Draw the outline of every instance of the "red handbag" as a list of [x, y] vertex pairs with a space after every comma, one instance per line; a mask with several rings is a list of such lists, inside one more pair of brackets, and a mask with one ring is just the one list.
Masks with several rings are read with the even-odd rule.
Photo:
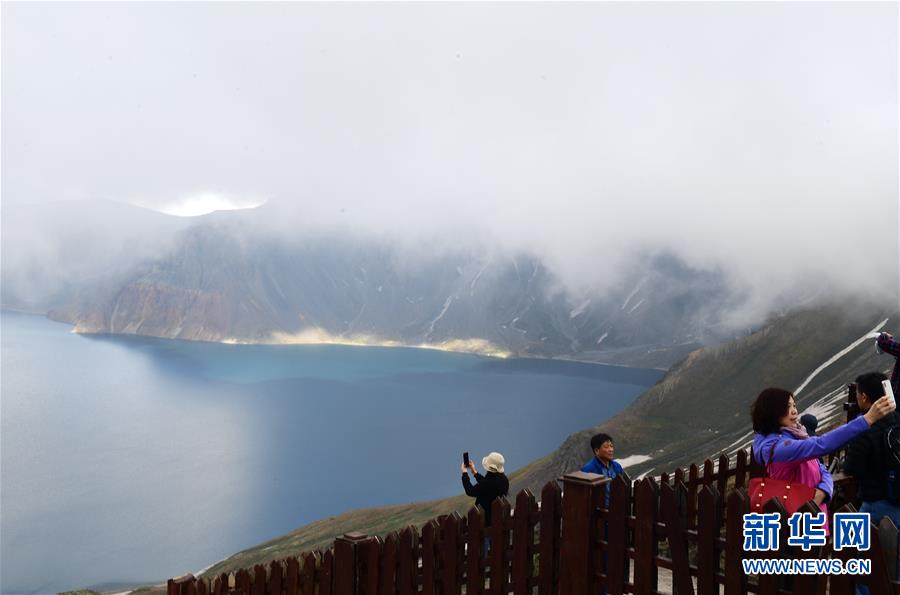
[[[750, 512], [757, 513], [762, 513], [765, 505], [770, 499], [778, 499], [782, 504], [789, 515], [794, 513], [807, 502], [814, 499], [816, 489], [799, 482], [794, 482], [766, 477], [758, 477], [750, 480], [748, 486], [748, 494], [750, 498]], [[770, 464], [774, 453], [775, 445], [773, 444], [769, 458]], [[769, 466], [767, 464], [767, 474]]]

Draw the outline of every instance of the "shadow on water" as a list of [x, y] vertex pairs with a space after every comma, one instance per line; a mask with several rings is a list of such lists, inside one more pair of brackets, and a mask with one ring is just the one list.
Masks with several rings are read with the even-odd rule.
[[568, 376], [577, 376], [596, 379], [614, 383], [648, 385], [652, 385], [664, 376], [665, 371], [656, 369], [639, 368], [555, 359], [517, 358], [511, 359], [486, 361], [479, 364], [479, 368], [484, 371], [494, 373], [507, 373], [511, 374], [525, 372], [535, 374], [546, 374]]

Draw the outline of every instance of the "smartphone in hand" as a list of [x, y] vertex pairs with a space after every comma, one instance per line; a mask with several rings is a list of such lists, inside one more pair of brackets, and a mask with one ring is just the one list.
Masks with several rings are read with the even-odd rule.
[[895, 401], [895, 398], [890, 380], [882, 380], [882, 385], [884, 392], [885, 396], [887, 396], [892, 403]]
[[468, 452], [464, 452], [463, 455], [463, 459], [464, 465], [467, 469], [470, 465], [469, 454]]

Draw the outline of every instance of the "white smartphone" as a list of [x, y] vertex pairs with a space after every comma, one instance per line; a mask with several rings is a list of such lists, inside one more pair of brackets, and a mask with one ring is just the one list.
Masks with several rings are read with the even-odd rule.
[[890, 380], [882, 380], [882, 386], [884, 390], [884, 394], [889, 398], [892, 403], [895, 403], [895, 399], [892, 387]]

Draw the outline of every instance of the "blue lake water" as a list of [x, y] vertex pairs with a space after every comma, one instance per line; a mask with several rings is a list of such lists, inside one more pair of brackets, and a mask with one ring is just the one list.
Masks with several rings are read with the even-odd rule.
[[491, 449], [506, 455], [508, 473], [554, 450], [569, 434], [616, 414], [662, 376], [660, 371], [538, 360], [505, 360], [419, 349], [330, 346], [239, 346], [126, 337], [91, 337], [72, 334], [69, 327], [37, 316], [3, 312], [0, 393], [0, 585], [2, 592], [49, 592], [95, 585], [147, 583], [198, 570], [229, 555], [320, 518], [356, 508], [438, 498], [460, 493], [459, 468], [462, 450], [469, 450], [477, 463]]

